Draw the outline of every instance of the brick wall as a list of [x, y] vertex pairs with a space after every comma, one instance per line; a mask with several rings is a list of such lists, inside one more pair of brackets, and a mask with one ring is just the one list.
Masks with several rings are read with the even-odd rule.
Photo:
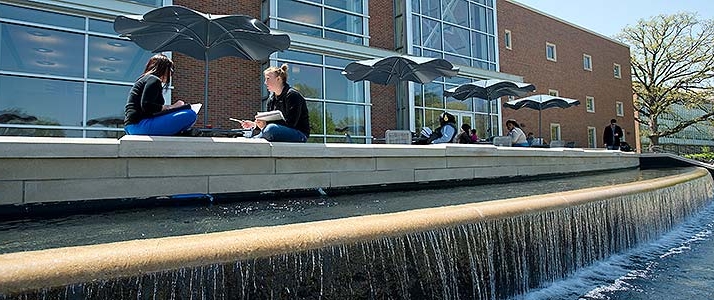
[[[626, 138], [630, 144], [634, 144], [635, 138], [630, 72], [629, 48], [611, 40], [536, 12], [509, 1], [498, 1], [498, 31], [501, 72], [523, 76], [525, 82], [533, 83], [537, 89], [534, 94], [547, 94], [549, 89], [558, 90], [560, 96], [577, 99], [581, 102], [580, 106], [567, 109], [550, 109], [542, 112], [542, 134], [548, 140], [550, 136], [550, 123], [560, 123], [562, 140], [575, 141], [577, 147], [587, 147], [587, 126], [597, 127], [597, 146], [602, 148], [602, 131], [612, 118], [616, 119], [625, 132]], [[528, 109], [514, 110], [503, 108], [503, 120], [513, 118], [527, 126], [523, 131], [538, 133], [538, 112]], [[545, 54], [546, 41], [557, 46], [557, 63], [547, 60]], [[595, 113], [586, 112], [585, 96], [595, 97]], [[505, 30], [512, 31], [512, 50], [507, 50], [503, 44]], [[583, 53], [592, 56], [592, 71], [583, 70]], [[616, 117], [615, 104], [616, 100], [624, 104], [624, 117]], [[621, 80], [613, 77], [613, 63], [621, 64]]]
[[[216, 128], [236, 128], [238, 124], [228, 120], [229, 116], [244, 119], [251, 119], [261, 107], [261, 89], [263, 88], [261, 63], [230, 57], [224, 57], [210, 62], [209, 69], [209, 93], [208, 98], [209, 124]], [[204, 103], [204, 71], [205, 63], [174, 51], [174, 61], [176, 65], [176, 73], [174, 77], [174, 84], [173, 99], [194, 103]], [[214, 0], [204, 1], [175, 0], [173, 4], [186, 6], [201, 12], [216, 14], [244, 14], [256, 18], [260, 18], [260, 1], [245, 1]], [[199, 115], [196, 126], [203, 127], [205, 108]]]
[[[372, 135], [376, 137], [384, 137], [384, 131], [391, 129], [396, 129], [396, 90], [395, 86], [387, 86], [375, 84], [371, 84], [371, 99], [372, 107], [371, 112]], [[370, 47], [380, 48], [390, 50], [394, 50], [394, 12], [393, 1], [373, 1], [369, 1], [370, 21], [369, 27], [370, 33]]]

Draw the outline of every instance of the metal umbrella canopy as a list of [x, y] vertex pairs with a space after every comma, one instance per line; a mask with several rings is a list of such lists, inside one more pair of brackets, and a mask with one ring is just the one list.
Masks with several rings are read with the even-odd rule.
[[422, 84], [430, 82], [438, 77], [452, 77], [457, 75], [459, 69], [445, 59], [410, 56], [406, 55], [401, 55], [374, 59], [358, 61], [353, 62], [347, 65], [342, 73], [350, 80], [355, 81], [360, 81], [365, 80], [379, 84], [386, 85], [396, 84], [400, 82], [407, 81], [417, 82]]
[[481, 80], [469, 83], [462, 84], [456, 87], [444, 91], [444, 96], [448, 97], [452, 97], [458, 100], [463, 100], [474, 97], [487, 100], [488, 104], [489, 127], [487, 131], [489, 135], [492, 135], [491, 101], [504, 96], [522, 96], [529, 92], [533, 92], [535, 90], [535, 86], [531, 84], [499, 79], [490, 79], [486, 80]]
[[516, 110], [523, 108], [528, 108], [538, 110], [539, 114], [539, 137], [542, 137], [541, 132], [541, 112], [546, 109], [553, 108], [567, 108], [578, 105], [580, 104], [579, 100], [548, 95], [532, 95], [530, 96], [506, 102], [503, 106]]
[[208, 117], [208, 87], [209, 61], [215, 59], [227, 56], [232, 56], [250, 60], [262, 60], [268, 58], [273, 52], [285, 50], [290, 46], [290, 37], [286, 34], [274, 34], [265, 24], [254, 18], [244, 15], [216, 15], [206, 14], [181, 6], [166, 6], [149, 11], [143, 15], [119, 15], [114, 22], [114, 30], [122, 36], [130, 39], [142, 48], [153, 52], [176, 51], [205, 62], [204, 103], [204, 127], [207, 123]]

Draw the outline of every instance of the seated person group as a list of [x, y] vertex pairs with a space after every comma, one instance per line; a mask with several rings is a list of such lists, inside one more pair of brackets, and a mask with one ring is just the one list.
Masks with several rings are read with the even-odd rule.
[[[197, 118], [197, 112], [180, 100], [170, 105], [165, 105], [163, 94], [169, 88], [174, 70], [174, 65], [172, 60], [163, 54], [155, 54], [147, 63], [144, 71], [130, 90], [125, 107], [124, 129], [127, 134], [134, 135], [178, 135], [191, 129]], [[246, 120], [240, 121], [242, 128], [252, 130], [254, 138], [260, 138], [276, 142], [306, 142], [310, 134], [310, 126], [307, 105], [304, 97], [287, 83], [288, 65], [284, 64], [280, 67], [269, 67], [264, 72], [266, 86], [270, 94], [267, 103], [267, 110], [272, 111], [281, 111], [283, 118], [271, 121], [259, 120], [250, 121]]]

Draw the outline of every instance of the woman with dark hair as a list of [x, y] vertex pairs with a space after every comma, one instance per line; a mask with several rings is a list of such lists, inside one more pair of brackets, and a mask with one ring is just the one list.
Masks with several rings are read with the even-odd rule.
[[310, 126], [308, 110], [304, 97], [287, 83], [287, 78], [288, 64], [283, 64], [280, 68], [272, 66], [264, 70], [265, 84], [270, 94], [267, 104], [268, 111], [280, 111], [285, 118], [267, 121], [257, 117], [255, 121], [242, 120], [241, 124], [243, 128], [248, 129], [252, 128], [255, 133], [254, 138], [263, 138], [272, 142], [306, 142], [310, 134]]
[[165, 100], [162, 93], [169, 88], [174, 70], [172, 60], [163, 54], [156, 54], [148, 60], [143, 74], [137, 79], [128, 96], [125, 112], [124, 128], [126, 133], [132, 135], [174, 135], [189, 128], [195, 123], [197, 116], [190, 106], [179, 100], [171, 105], [165, 105]]
[[461, 131], [458, 135], [456, 139], [458, 143], [463, 144], [469, 144], [473, 143], [473, 142], [471, 138], [471, 127], [468, 123], [463, 123], [461, 127]]
[[508, 136], [511, 137], [512, 146], [521, 147], [529, 147], [525, 133], [522, 130], [516, 120], [510, 119], [506, 121], [506, 126], [508, 130]]

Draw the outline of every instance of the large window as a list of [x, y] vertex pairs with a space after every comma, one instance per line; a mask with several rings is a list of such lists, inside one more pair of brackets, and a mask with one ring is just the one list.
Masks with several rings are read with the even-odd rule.
[[355, 143], [367, 143], [371, 138], [367, 122], [369, 114], [369, 101], [366, 91], [364, 81], [354, 82], [347, 79], [341, 72], [352, 60], [326, 55], [289, 50], [277, 53], [277, 60], [270, 62], [276, 65], [289, 64], [288, 81], [291, 86], [299, 91], [306, 98], [310, 117], [311, 129], [310, 142], [346, 142], [343, 130], [347, 130]]
[[71, 137], [118, 137], [123, 135], [124, 104], [130, 87], [143, 70], [143, 65], [151, 55], [131, 42], [116, 38], [117, 34], [113, 30], [111, 21], [8, 5], [0, 4], [0, 112], [3, 116], [0, 126], [0, 135], [66, 136]]
[[410, 54], [428, 57], [444, 58], [455, 64], [470, 66], [493, 71], [497, 70], [496, 40], [495, 31], [493, 1], [453, 0], [411, 0], [411, 18], [412, 36]]
[[[322, 1], [306, 0], [265, 0], [263, 4], [264, 18], [271, 27], [286, 31], [335, 40], [355, 44], [368, 45], [368, 17], [366, 13], [366, 1], [358, 0], [326, 0]], [[272, 12], [266, 16], [265, 12]]]

